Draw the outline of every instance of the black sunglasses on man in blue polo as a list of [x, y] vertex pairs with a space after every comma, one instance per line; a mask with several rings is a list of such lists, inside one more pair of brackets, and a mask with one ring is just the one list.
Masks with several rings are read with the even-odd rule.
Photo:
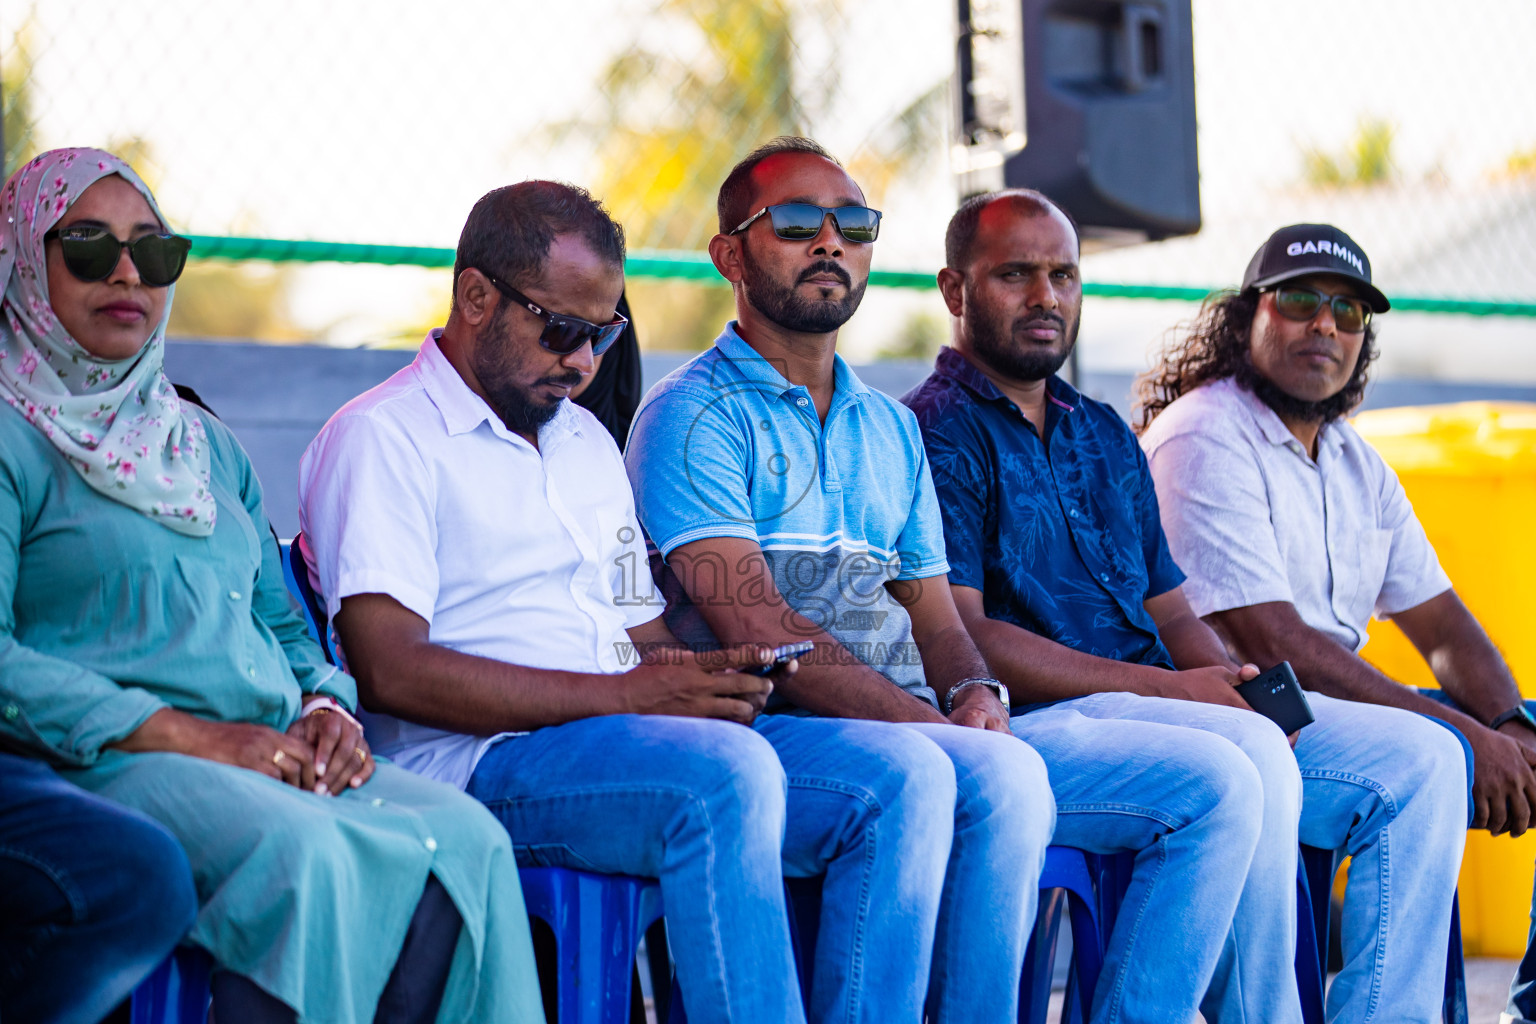
[[616, 313], [613, 322], [600, 325], [572, 316], [550, 312], [492, 274], [480, 268], [476, 268], [504, 295], [543, 320], [545, 325], [539, 339], [540, 346], [559, 355], [566, 355], [577, 351], [590, 340], [594, 356], [601, 355], [617, 341], [629, 323], [626, 317]]
[[825, 207], [803, 203], [789, 203], [765, 206], [735, 228], [730, 234], [737, 234], [746, 230], [757, 220], [767, 213], [776, 236], [788, 240], [807, 240], [818, 235], [827, 216], [831, 216], [838, 231], [846, 241], [861, 243], [873, 243], [878, 236], [882, 212], [863, 206]]

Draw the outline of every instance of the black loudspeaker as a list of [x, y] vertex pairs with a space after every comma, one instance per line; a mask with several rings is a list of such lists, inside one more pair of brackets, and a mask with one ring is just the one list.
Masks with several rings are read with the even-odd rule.
[[1150, 240], [1197, 232], [1201, 223], [1196, 134], [1191, 0], [957, 0], [960, 15], [959, 80], [962, 147], [988, 143], [986, 127], [975, 119], [973, 97], [1008, 90], [969, 79], [977, 65], [970, 58], [977, 41], [1002, 43], [1000, 34], [976, 24], [987, 8], [1006, 3], [1021, 4], [1020, 20], [1004, 19], [1022, 35], [1023, 148], [1001, 147], [1003, 184], [1038, 189], [1070, 211], [1090, 236], [1096, 229], [1143, 232]]

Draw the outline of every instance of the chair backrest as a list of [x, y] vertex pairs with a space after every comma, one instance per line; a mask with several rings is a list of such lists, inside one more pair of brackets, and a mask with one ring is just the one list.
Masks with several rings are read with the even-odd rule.
[[324, 603], [311, 584], [308, 568], [303, 555], [303, 534], [298, 534], [291, 543], [280, 544], [285, 582], [289, 590], [299, 602], [311, 634], [319, 644], [328, 662], [337, 664], [331, 640], [328, 621]]

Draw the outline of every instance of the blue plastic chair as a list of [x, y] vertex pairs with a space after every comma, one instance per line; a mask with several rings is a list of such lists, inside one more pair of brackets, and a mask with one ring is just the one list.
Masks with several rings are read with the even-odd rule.
[[1039, 884], [1041, 894], [1035, 926], [1027, 948], [1019, 991], [1019, 1024], [1042, 1024], [1046, 1021], [1061, 918], [1065, 908], [1071, 924], [1073, 943], [1071, 964], [1061, 1021], [1083, 1021], [1091, 1010], [1093, 995], [1102, 969], [1108, 935], [1128, 878], [1133, 855], [1096, 856], [1071, 847], [1049, 846]]
[[[634, 965], [642, 936], [664, 913], [659, 885], [652, 879], [597, 874], [564, 868], [523, 868], [519, 872], [528, 913], [551, 927], [556, 945], [556, 996], [558, 1024], [629, 1024]], [[670, 1020], [681, 1020], [681, 1000], [673, 997]]]
[[328, 662], [337, 664], [329, 635], [328, 620], [323, 602], [311, 585], [301, 548], [302, 534], [289, 543], [279, 542], [286, 586], [299, 603], [312, 637], [316, 640]]
[[210, 984], [212, 961], [206, 952], [194, 947], [179, 947], [169, 956], [133, 991], [130, 1002], [130, 1018], [133, 1024], [203, 1024], [207, 1021], [211, 999]]

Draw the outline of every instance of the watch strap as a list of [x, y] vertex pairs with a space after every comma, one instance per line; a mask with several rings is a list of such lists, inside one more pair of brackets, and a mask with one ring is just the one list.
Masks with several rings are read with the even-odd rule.
[[1511, 721], [1518, 721], [1536, 733], [1536, 720], [1523, 702], [1495, 717], [1489, 725], [1490, 729], [1497, 730], [1504, 724]]
[[1010, 708], [1008, 693], [1005, 685], [1001, 681], [991, 677], [970, 677], [961, 680], [951, 687], [945, 697], [944, 702], [946, 715], [953, 713], [955, 700], [963, 690], [975, 686], [984, 686], [993, 692], [1006, 710]]

